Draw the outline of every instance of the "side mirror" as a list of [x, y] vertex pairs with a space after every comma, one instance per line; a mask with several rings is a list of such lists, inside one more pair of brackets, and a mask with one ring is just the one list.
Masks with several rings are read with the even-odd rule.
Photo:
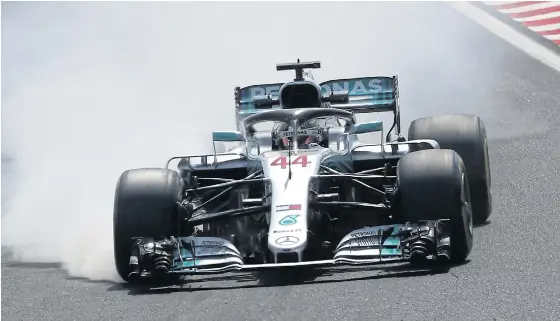
[[349, 135], [353, 135], [367, 133], [378, 132], [383, 131], [383, 122], [381, 121], [376, 121], [372, 122], [367, 122], [354, 125], [349, 131], [348, 133]]
[[242, 133], [238, 131], [222, 131], [220, 132], [214, 132], [212, 133], [213, 139], [214, 142], [219, 141], [228, 142], [245, 141], [246, 139]]

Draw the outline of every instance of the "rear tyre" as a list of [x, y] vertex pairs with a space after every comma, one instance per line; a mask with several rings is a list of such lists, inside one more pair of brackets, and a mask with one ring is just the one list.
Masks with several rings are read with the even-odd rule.
[[479, 117], [470, 115], [441, 115], [443, 116], [428, 117], [415, 120], [411, 123], [408, 136], [410, 140], [423, 139], [431, 139], [437, 141], [442, 149], [450, 149], [456, 151], [461, 157], [464, 163], [470, 187], [470, 192], [472, 201], [473, 215], [475, 224], [480, 224], [486, 222], [492, 211], [491, 180], [487, 141], [485, 127], [482, 121]]
[[468, 181], [463, 162], [461, 158], [455, 151], [449, 150], [434, 149], [412, 152], [402, 157], [398, 163], [397, 168], [398, 185], [401, 203], [401, 213], [404, 220], [408, 222], [415, 222], [421, 220], [427, 220], [450, 219], [451, 225], [451, 262], [459, 263], [465, 260], [471, 251], [473, 243], [473, 223]]
[[177, 172], [170, 169], [136, 169], [125, 171], [121, 176], [117, 184], [114, 203], [113, 227], [114, 231], [114, 255], [117, 272], [125, 281], [132, 282], [128, 277], [131, 271], [129, 264], [132, 246], [135, 241], [130, 238], [135, 237], [177, 236], [179, 227], [178, 223], [179, 207], [177, 202], [180, 202], [183, 188], [183, 183]]

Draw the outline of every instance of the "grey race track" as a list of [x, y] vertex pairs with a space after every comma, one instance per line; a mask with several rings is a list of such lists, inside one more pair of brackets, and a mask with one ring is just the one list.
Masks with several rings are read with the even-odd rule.
[[[419, 60], [418, 78], [403, 85], [403, 92], [412, 91], [419, 94], [413, 97], [403, 94], [402, 107], [405, 126], [416, 117], [444, 112], [452, 106], [452, 110], [481, 115], [486, 125], [490, 143], [494, 209], [490, 223], [475, 229], [475, 247], [468, 263], [439, 273], [381, 268], [336, 269], [295, 282], [273, 279], [258, 281], [253, 274], [213, 276], [204, 283], [198, 278], [181, 288], [152, 291], [144, 291], [113, 283], [92, 281], [69, 277], [56, 265], [15, 263], [2, 256], [2, 319], [7, 320], [211, 320], [537, 320], [560, 320], [560, 214], [560, 150], [560, 75], [446, 6], [442, 5], [429, 17], [436, 26], [440, 16], [451, 17], [455, 22], [450, 30], [444, 24], [437, 29], [425, 29], [425, 38], [435, 37], [441, 46], [427, 48], [410, 45], [408, 49], [411, 55], [425, 56], [428, 52], [435, 58], [425, 65]], [[439, 92], [437, 79], [456, 79], [451, 83], [446, 83], [444, 92]], [[435, 64], [441, 56], [441, 64]]]

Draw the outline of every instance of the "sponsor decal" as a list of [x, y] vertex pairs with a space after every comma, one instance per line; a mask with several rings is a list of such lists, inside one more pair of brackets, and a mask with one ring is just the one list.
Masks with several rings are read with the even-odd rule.
[[299, 243], [299, 238], [298, 238], [294, 236], [284, 236], [277, 239], [276, 239], [275, 243], [279, 245], [290, 246], [288, 245], [293, 245]]
[[[324, 131], [322, 130], [324, 129], [301, 129], [297, 131], [297, 136], [309, 136], [322, 135]], [[293, 137], [293, 131], [289, 130], [290, 131], [277, 131], [275, 134], [281, 138]]]
[[302, 231], [302, 229], [291, 229], [289, 230], [276, 230], [272, 232], [274, 233], [297, 233]]
[[287, 215], [279, 221], [279, 224], [284, 226], [296, 224], [297, 222], [297, 217], [301, 216], [299, 215]]
[[367, 246], [378, 245], [380, 244], [379, 239], [379, 237], [375, 236], [371, 237], [367, 237], [359, 239], [352, 240], [352, 245], [355, 246]]
[[205, 241], [201, 241], [201, 246], [221, 246], [223, 245], [223, 241], [213, 241], [207, 240]]
[[352, 233], [349, 235], [353, 238], [358, 238], [368, 236], [377, 236], [378, 234], [378, 230], [370, 230], [368, 231]]
[[281, 86], [281, 85], [277, 84], [276, 85], [262, 86], [260, 85], [250, 88], [250, 95], [251, 97], [260, 96], [269, 96], [267, 95], [278, 96], [279, 94], [279, 90]]
[[365, 94], [374, 93], [381, 93], [383, 90], [382, 79], [370, 79], [369, 82], [366, 78], [362, 80], [354, 80], [331, 82], [325, 85], [324, 83], [321, 87], [323, 94], [329, 94], [334, 91], [347, 91], [354, 94], [361, 93]]
[[301, 204], [294, 204], [290, 205], [278, 205], [276, 206], [276, 210], [277, 212], [284, 211], [301, 210]]
[[222, 247], [216, 248], [218, 247], [196, 247], [195, 251], [196, 255], [208, 256], [215, 255], [221, 255], [226, 253], [226, 249]]

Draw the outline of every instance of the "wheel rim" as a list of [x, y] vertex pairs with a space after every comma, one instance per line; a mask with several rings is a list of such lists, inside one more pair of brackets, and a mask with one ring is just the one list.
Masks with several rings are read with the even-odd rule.
[[489, 155], [488, 148], [487, 139], [485, 136], [484, 141], [484, 157], [486, 179], [487, 179], [488, 190], [490, 190], [491, 184], [490, 168], [489, 161]]
[[471, 206], [468, 202], [464, 202], [465, 211], [468, 213], [471, 213], [471, 215], [467, 214], [466, 217], [467, 222], [470, 236], [472, 237], [473, 235], [473, 226], [472, 211]]
[[473, 235], [473, 231], [474, 227], [473, 226], [472, 207], [470, 202], [470, 198], [469, 191], [467, 187], [465, 176], [463, 172], [462, 177], [461, 200], [463, 204], [462, 215], [463, 213], [463, 220], [466, 226], [468, 226], [468, 231], [470, 236], [472, 237]]

